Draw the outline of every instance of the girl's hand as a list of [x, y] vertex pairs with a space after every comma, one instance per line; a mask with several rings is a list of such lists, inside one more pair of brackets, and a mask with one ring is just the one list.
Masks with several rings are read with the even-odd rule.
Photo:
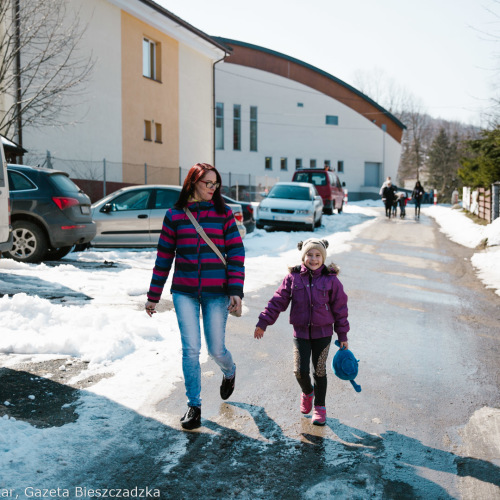
[[145, 310], [147, 314], [148, 314], [151, 318], [153, 314], [156, 313], [155, 306], [156, 308], [156, 303], [152, 302], [151, 302], [148, 300], [145, 304]]
[[340, 342], [340, 349], [343, 349], [348, 350], [348, 342], [346, 341], [344, 342]]
[[264, 330], [256, 326], [254, 334], [254, 338], [259, 339], [261, 339], [264, 335]]

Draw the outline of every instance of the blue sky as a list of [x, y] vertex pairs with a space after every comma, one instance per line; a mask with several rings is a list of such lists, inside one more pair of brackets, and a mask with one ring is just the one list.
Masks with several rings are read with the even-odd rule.
[[[417, 98], [423, 105], [424, 110], [433, 116], [479, 125], [481, 113], [494, 93], [493, 84], [500, 79], [500, 2], [493, 0], [314, 0], [307, 2], [296, 0], [255, 0], [243, 2], [235, 0], [155, 0], [160, 4], [186, 21], [210, 35], [223, 36], [266, 47], [297, 58], [322, 69], [356, 87], [356, 78], [360, 71], [365, 75], [384, 74], [382, 81], [393, 81]], [[496, 35], [496, 42], [486, 35]]]

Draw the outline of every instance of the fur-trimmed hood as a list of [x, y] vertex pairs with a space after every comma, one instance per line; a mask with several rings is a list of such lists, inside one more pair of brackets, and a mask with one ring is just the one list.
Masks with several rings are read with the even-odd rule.
[[[331, 263], [327, 265], [323, 265], [321, 269], [320, 267], [320, 272], [323, 274], [331, 274], [338, 275], [340, 274], [340, 270], [339, 266], [334, 263]], [[304, 267], [305, 268], [308, 269], [303, 265], [305, 264], [301, 264], [287, 268], [290, 273], [296, 272], [294, 273], [300, 273]]]

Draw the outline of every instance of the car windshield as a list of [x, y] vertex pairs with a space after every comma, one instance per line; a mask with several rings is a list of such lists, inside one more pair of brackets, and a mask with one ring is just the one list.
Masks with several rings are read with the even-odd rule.
[[270, 198], [286, 199], [303, 200], [311, 200], [310, 191], [308, 187], [299, 186], [281, 185], [275, 185], [270, 192], [268, 196]]

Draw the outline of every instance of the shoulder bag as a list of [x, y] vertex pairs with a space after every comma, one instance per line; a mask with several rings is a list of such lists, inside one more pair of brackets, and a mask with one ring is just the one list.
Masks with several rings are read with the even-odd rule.
[[[195, 228], [197, 232], [204, 240], [219, 258], [225, 266], [227, 274], [227, 263], [223, 255], [212, 241], [205, 232], [204, 230], [187, 207], [184, 207], [184, 211]], [[240, 317], [242, 313], [241, 307], [234, 311], [229, 313], [232, 315], [238, 317]]]

